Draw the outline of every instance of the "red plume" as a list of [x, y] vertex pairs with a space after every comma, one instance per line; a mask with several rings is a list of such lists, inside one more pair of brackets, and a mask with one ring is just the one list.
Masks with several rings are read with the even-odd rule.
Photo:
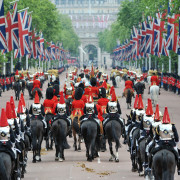
[[138, 109], [139, 110], [145, 109], [144, 108], [144, 107], [141, 94], [139, 94]]
[[166, 106], [165, 109], [162, 123], [165, 124], [169, 124], [170, 123], [170, 119], [168, 111], [168, 108]]
[[6, 105], [6, 115], [8, 119], [11, 119], [12, 117], [12, 112], [10, 102], [7, 102]]
[[148, 103], [146, 111], [146, 115], [151, 116], [154, 114], [153, 111], [151, 99], [148, 98]]
[[4, 127], [9, 126], [7, 119], [6, 113], [4, 108], [2, 108], [1, 113], [0, 123], [0, 127]]
[[40, 103], [39, 98], [39, 97], [37, 90], [35, 93], [35, 97], [34, 102], [35, 104], [39, 104]]
[[157, 103], [156, 107], [155, 116], [154, 115], [154, 120], [159, 121], [160, 121], [159, 106]]
[[138, 95], [137, 93], [135, 98], [134, 105], [134, 109], [138, 109], [138, 103], [139, 97], [138, 99]]

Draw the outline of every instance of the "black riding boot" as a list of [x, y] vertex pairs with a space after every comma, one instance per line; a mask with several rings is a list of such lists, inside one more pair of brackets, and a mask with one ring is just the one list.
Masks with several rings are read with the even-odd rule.
[[178, 175], [180, 175], [180, 149], [178, 149], [178, 158], [177, 167]]

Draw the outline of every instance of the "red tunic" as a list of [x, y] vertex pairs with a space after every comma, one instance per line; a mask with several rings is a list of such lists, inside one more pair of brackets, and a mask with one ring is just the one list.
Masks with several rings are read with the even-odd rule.
[[41, 84], [39, 80], [35, 79], [33, 82], [33, 90], [35, 88], [39, 88], [40, 89]]
[[6, 84], [10, 84], [10, 78], [7, 77], [6, 80]]
[[49, 100], [50, 99], [45, 99], [43, 104], [45, 112], [45, 114], [49, 113], [54, 114], [54, 110], [53, 109], [54, 103], [55, 103], [53, 99]]
[[125, 87], [124, 91], [127, 89], [132, 89], [134, 92], [133, 87], [133, 82], [131, 80], [127, 80], [125, 83]]
[[85, 105], [83, 101], [81, 100], [73, 100], [72, 105], [72, 113], [74, 116], [77, 112], [81, 115], [84, 115], [84, 107]]
[[151, 79], [151, 85], [158, 85], [158, 77], [156, 76], [152, 76]]
[[91, 92], [93, 97], [98, 97], [99, 91], [97, 87], [90, 86], [89, 88]]
[[97, 103], [100, 107], [101, 105], [101, 109], [104, 115], [106, 112], [106, 108], [109, 101], [109, 99], [105, 98], [100, 98]]
[[84, 103], [87, 103], [87, 98], [84, 94], [81, 99]]

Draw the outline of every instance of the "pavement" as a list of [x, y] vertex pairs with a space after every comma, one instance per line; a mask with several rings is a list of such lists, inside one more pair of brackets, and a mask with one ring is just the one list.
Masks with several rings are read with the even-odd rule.
[[[82, 148], [81, 152], [74, 151], [73, 146], [73, 139], [68, 137], [68, 142], [72, 148], [65, 150], [65, 162], [55, 162], [55, 150], [45, 151], [45, 143], [43, 142], [41, 155], [42, 162], [32, 163], [32, 152], [29, 152], [28, 155], [27, 174], [26, 172], [24, 180], [87, 180], [94, 179], [98, 180], [107, 179], [115, 180], [120, 179], [135, 180], [144, 179], [144, 177], [140, 177], [137, 172], [131, 172], [131, 164], [129, 152], [127, 152], [127, 145], [122, 144], [122, 137], [121, 140], [121, 144], [122, 146], [119, 150], [119, 163], [113, 162], [109, 162], [110, 154], [108, 144], [107, 145], [107, 152], [100, 152], [100, 160], [96, 159], [92, 162], [87, 162], [86, 160], [84, 143], [81, 144]], [[180, 96], [176, 95], [171, 92], [166, 92], [161, 87], [161, 94], [158, 98], [158, 102], [160, 107], [161, 112], [164, 113], [164, 107], [167, 105], [170, 116], [171, 122], [175, 123], [179, 134], [180, 134]], [[130, 114], [130, 110], [127, 110], [127, 106], [125, 100], [125, 98], [121, 98], [124, 87], [124, 81], [121, 81], [119, 87], [115, 89], [117, 95], [119, 100], [122, 111], [122, 117], [126, 119], [126, 114]], [[5, 107], [7, 102], [12, 94], [14, 97], [14, 93], [11, 89], [10, 91], [2, 93], [2, 97], [0, 97], [0, 108]], [[29, 100], [28, 92], [26, 89], [24, 99], [25, 97], [26, 106], [29, 107], [34, 102], [31, 100]], [[63, 90], [63, 84], [64, 86], [66, 71], [60, 75], [60, 89]], [[151, 98], [148, 94], [148, 86], [146, 86], [143, 99], [144, 105], [147, 103], [147, 98]], [[47, 81], [44, 85], [43, 90], [44, 98], [47, 85]], [[175, 176], [175, 180], [180, 179], [176, 172]], [[107, 70], [108, 75], [110, 75], [110, 70], [111, 69]], [[15, 101], [16, 107], [19, 101]], [[134, 99], [132, 104], [133, 106]], [[43, 103], [43, 100], [40, 102]]]

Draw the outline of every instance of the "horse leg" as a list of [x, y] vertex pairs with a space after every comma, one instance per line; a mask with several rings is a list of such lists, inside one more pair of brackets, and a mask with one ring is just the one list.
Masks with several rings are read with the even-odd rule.
[[58, 144], [59, 148], [59, 162], [63, 162], [63, 143], [61, 141], [59, 145]]
[[115, 156], [113, 152], [113, 149], [111, 140], [108, 139], [109, 148], [111, 156], [109, 160], [109, 161], [113, 161], [115, 158]]
[[118, 150], [119, 148], [116, 142], [116, 147], [115, 145], [116, 151], [115, 162], [119, 162], [119, 157]]
[[95, 148], [95, 139], [92, 139], [91, 146], [91, 150], [90, 157], [91, 161], [94, 160], [94, 156]]
[[39, 138], [38, 141], [38, 152], [39, 160], [37, 161], [41, 162], [41, 148], [43, 137], [43, 133], [42, 133]]
[[76, 133], [74, 129], [73, 130], [74, 141], [74, 145], [73, 145], [75, 149], [76, 152], [77, 150], [77, 142]]
[[57, 142], [55, 138], [55, 147], [56, 151], [55, 156], [55, 161], [59, 161], [59, 150], [60, 152], [59, 148], [59, 144], [58, 146]]
[[81, 138], [78, 134], [78, 150], [80, 153], [81, 149]]

